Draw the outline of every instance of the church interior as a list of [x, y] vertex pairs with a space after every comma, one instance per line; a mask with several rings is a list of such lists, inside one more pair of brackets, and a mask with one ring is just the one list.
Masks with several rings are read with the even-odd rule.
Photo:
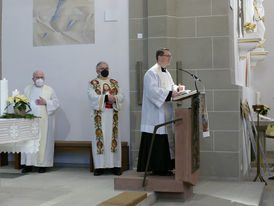
[[[245, 205], [268, 206], [273, 205], [274, 180], [274, 133], [271, 128], [274, 124], [274, 108], [272, 58], [274, 59], [274, 27], [271, 21], [274, 11], [274, 2], [261, 0], [79, 0], [0, 0], [1, 13], [0, 42], [1, 47], [0, 56], [0, 89], [1, 116], [6, 108], [6, 98], [16, 94], [22, 94], [25, 86], [31, 83], [32, 73], [37, 69], [45, 71], [45, 83], [54, 88], [60, 102], [60, 107], [55, 113], [55, 138], [54, 166], [42, 174], [36, 171], [25, 174], [21, 174], [20, 155], [20, 144], [12, 144], [3, 138], [7, 119], [0, 118], [0, 206], [29, 205], [38, 206], [85, 205], [136, 205], [140, 206], [187, 205], [205, 206], [210, 205]], [[141, 136], [141, 122], [143, 87], [143, 77], [147, 70], [155, 64], [155, 51], [160, 48], [169, 48], [172, 58], [168, 70], [176, 84], [183, 84], [187, 90], [199, 90], [201, 104], [195, 121], [189, 120], [191, 126], [186, 129], [192, 142], [177, 140], [184, 137], [174, 122], [175, 138], [182, 146], [175, 147], [177, 156], [183, 163], [176, 160], [175, 176], [168, 179], [136, 173]], [[117, 80], [125, 96], [119, 112], [119, 132], [121, 140], [122, 176], [116, 176], [109, 172], [99, 176], [93, 176], [94, 168], [91, 147], [91, 106], [88, 97], [88, 83], [96, 77], [96, 64], [102, 60], [108, 63], [110, 75]], [[192, 98], [173, 102], [175, 110], [194, 108]], [[206, 116], [207, 130], [203, 131], [200, 119], [201, 113]], [[10, 127], [9, 136], [16, 136], [14, 128]], [[195, 137], [193, 128], [200, 129]], [[181, 170], [183, 175], [176, 174]], [[185, 160], [189, 156], [190, 161]]]

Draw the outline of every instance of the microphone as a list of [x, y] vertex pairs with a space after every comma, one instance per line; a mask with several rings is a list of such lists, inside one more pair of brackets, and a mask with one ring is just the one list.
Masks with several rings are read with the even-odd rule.
[[195, 88], [197, 92], [199, 92], [198, 89], [197, 85], [197, 81], [201, 82], [201, 79], [200, 79], [194, 74], [188, 71], [177, 67], [176, 69], [184, 72], [190, 75], [195, 81]]
[[184, 72], [188, 74], [194, 79], [197, 81], [200, 81], [201, 83], [201, 79], [200, 79], [194, 74], [186, 70], [180, 68], [176, 68], [179, 70]]

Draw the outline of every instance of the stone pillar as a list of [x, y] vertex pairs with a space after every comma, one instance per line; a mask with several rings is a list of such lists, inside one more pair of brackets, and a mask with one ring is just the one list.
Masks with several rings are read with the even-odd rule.
[[[140, 99], [138, 99], [138, 92], [142, 92], [138, 80], [137, 76], [143, 77], [145, 71], [148, 67], [148, 30], [147, 3], [148, 0], [129, 0], [129, 38], [130, 66], [130, 119], [131, 123], [130, 132], [130, 149], [131, 167], [136, 168], [137, 164], [139, 147], [140, 143], [141, 135], [140, 130], [141, 112], [141, 108]], [[137, 62], [141, 63], [144, 70], [141, 74], [137, 66]]]

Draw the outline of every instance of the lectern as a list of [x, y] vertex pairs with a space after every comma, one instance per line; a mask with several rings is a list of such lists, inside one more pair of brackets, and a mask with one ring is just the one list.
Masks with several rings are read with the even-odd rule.
[[[175, 119], [181, 119], [180, 121], [176, 121], [174, 126], [175, 138], [175, 176], [161, 176], [149, 175], [145, 176], [145, 173], [136, 172], [135, 170], [124, 172], [121, 176], [114, 178], [114, 185], [115, 189], [124, 190], [135, 190], [154, 191], [181, 194], [185, 200], [189, 198], [193, 191], [193, 186], [197, 183], [198, 179], [200, 162], [199, 143], [199, 139], [202, 132], [200, 110], [200, 94], [196, 92], [192, 92], [191, 94], [183, 95], [176, 98], [175, 101], [180, 101], [191, 98], [191, 108], [175, 108]], [[145, 184], [142, 183], [146, 177]]]

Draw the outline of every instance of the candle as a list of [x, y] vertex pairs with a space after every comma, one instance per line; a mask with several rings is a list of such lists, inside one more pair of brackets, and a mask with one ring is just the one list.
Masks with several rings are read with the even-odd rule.
[[4, 78], [3, 80], [0, 80], [0, 110], [1, 108], [0, 112], [0, 115], [2, 115], [6, 112], [5, 110], [7, 105], [8, 91], [8, 80]]
[[12, 91], [12, 97], [13, 97], [19, 94], [19, 90], [15, 89], [16, 90]]
[[261, 104], [261, 97], [260, 92], [256, 92], [256, 104], [259, 105]]

